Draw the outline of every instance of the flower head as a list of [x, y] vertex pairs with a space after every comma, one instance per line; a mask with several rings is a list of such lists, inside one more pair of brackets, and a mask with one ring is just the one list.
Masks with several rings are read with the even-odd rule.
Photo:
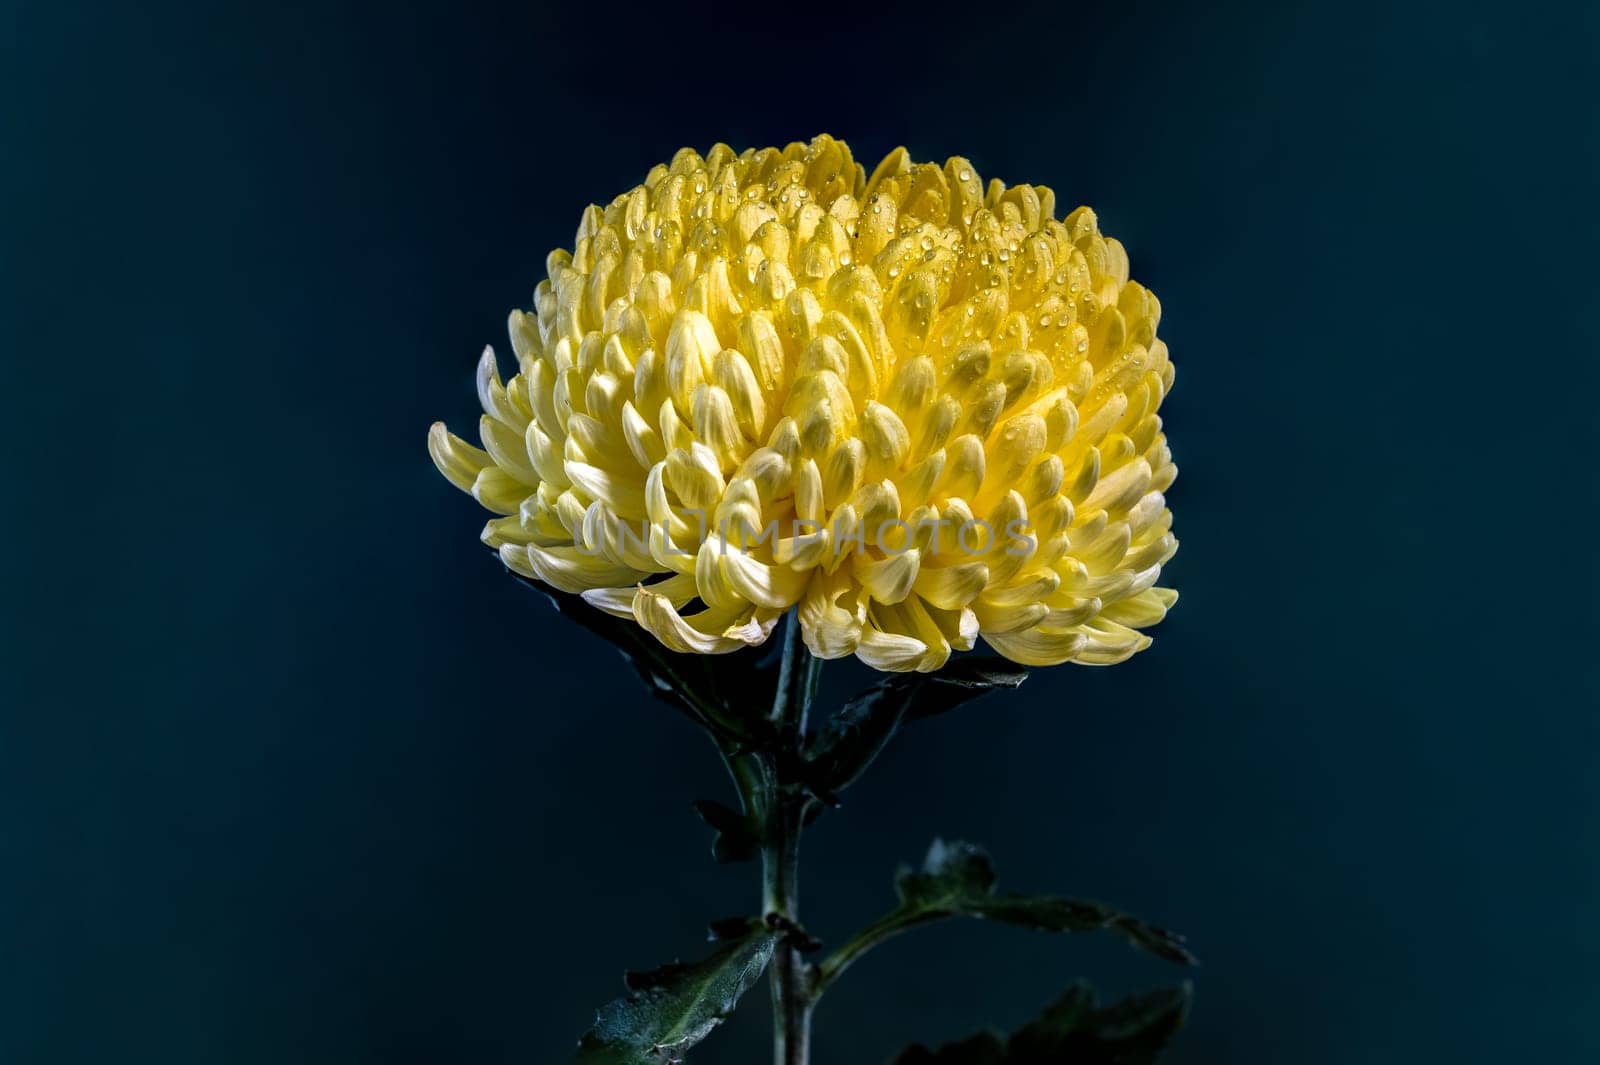
[[682, 151], [628, 192], [584, 212], [572, 251], [551, 252], [530, 313], [512, 311], [509, 330], [519, 372], [503, 384], [491, 349], [478, 364], [481, 450], [434, 424], [429, 449], [441, 473], [496, 514], [482, 534], [510, 568], [637, 622], [674, 650], [716, 654], [763, 642], [785, 610], [796, 605], [808, 648], [825, 659], [854, 654], [879, 670], [933, 670], [980, 638], [1019, 664], [1117, 663], [1150, 643], [1138, 630], [1160, 620], [1177, 595], [1155, 583], [1176, 547], [1163, 494], [1177, 474], [1156, 412], [1173, 379], [1154, 295], [1128, 277], [1128, 256], [1083, 206], [1056, 220], [1054, 194], [1044, 186], [983, 184], [967, 160], [915, 164], [898, 148], [868, 176], [843, 143], [825, 136], [781, 149]]

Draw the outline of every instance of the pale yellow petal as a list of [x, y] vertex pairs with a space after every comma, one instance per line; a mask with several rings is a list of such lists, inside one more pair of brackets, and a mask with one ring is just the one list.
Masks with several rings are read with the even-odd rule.
[[795, 604], [803, 593], [808, 582], [808, 575], [786, 566], [766, 564], [735, 546], [724, 544], [723, 567], [733, 588], [744, 599], [766, 609], [784, 610]]
[[516, 479], [532, 487], [536, 486], [541, 480], [532, 463], [523, 434], [488, 415], [480, 417], [480, 437], [495, 463]]
[[887, 632], [868, 627], [862, 632], [855, 654], [867, 665], [878, 670], [894, 672], [915, 672], [928, 654], [929, 648], [924, 642], [908, 635]]
[[730, 653], [764, 641], [770, 633], [776, 617], [759, 617], [753, 607], [741, 612], [706, 610], [685, 619], [666, 596], [653, 592], [647, 587], [640, 587], [635, 595], [633, 610], [635, 619], [669, 649], [680, 653], [711, 654]]
[[430, 457], [441, 474], [460, 490], [470, 493], [479, 473], [494, 460], [487, 452], [468, 443], [448, 431], [443, 422], [435, 422], [430, 428], [428, 441]]
[[1029, 666], [1046, 666], [1058, 664], [1078, 658], [1087, 643], [1086, 637], [1077, 632], [1047, 633], [1035, 628], [1002, 634], [984, 631], [983, 639], [1001, 655], [1019, 664]]
[[956, 565], [936, 567], [923, 566], [918, 572], [914, 586], [916, 593], [929, 603], [938, 608], [952, 610], [966, 607], [982, 592], [988, 581], [989, 568], [979, 561]]
[[843, 572], [827, 573], [814, 570], [807, 590], [799, 604], [798, 614], [805, 643], [813, 655], [825, 659], [841, 658], [854, 653], [860, 642], [866, 615], [865, 605], [859, 600], [854, 582]]
[[601, 557], [587, 555], [572, 546], [542, 546], [531, 544], [521, 548], [508, 544], [501, 548], [501, 559], [515, 571], [542, 581], [561, 591], [577, 594], [595, 588], [611, 587], [639, 582], [646, 574], [613, 563]]
[[[640, 589], [640, 585], [630, 585], [625, 587], [592, 589], [582, 592], [582, 598], [588, 603], [613, 616], [633, 618], [633, 604]], [[653, 582], [647, 586], [652, 594], [665, 597], [675, 608], [680, 609], [696, 597], [696, 591], [693, 579], [686, 575], [676, 575], [666, 579]]]
[[1013, 633], [1036, 625], [1048, 615], [1050, 609], [1045, 604], [1036, 602], [1010, 605], [998, 605], [987, 603], [981, 597], [970, 606], [979, 621], [981, 631], [986, 638], [993, 634]]
[[1142, 628], [1154, 625], [1162, 621], [1177, 597], [1176, 590], [1162, 588], [1150, 588], [1133, 595], [1129, 596], [1107, 605], [1101, 615], [1110, 620], [1132, 628]]
[[488, 510], [501, 515], [517, 514], [523, 500], [535, 491], [533, 487], [514, 477], [500, 466], [490, 465], [483, 468], [476, 477], [470, 489], [475, 499]]
[[860, 554], [855, 555], [852, 561], [852, 573], [868, 596], [878, 603], [889, 604], [899, 603], [909, 595], [920, 571], [921, 553], [914, 548], [899, 554], [876, 559]]

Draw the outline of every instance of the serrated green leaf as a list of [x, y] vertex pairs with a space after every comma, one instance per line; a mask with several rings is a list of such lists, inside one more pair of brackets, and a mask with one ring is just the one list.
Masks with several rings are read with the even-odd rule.
[[1007, 1062], [1071, 1062], [1086, 1065], [1147, 1065], [1154, 1062], [1185, 1022], [1192, 993], [1188, 984], [1135, 995], [1107, 1007], [1099, 1008], [1093, 990], [1080, 983], [1037, 1019], [1013, 1035], [1007, 1043]]
[[991, 859], [983, 849], [969, 843], [934, 840], [920, 871], [902, 867], [895, 881], [901, 904], [897, 912], [904, 923], [918, 923], [942, 916], [971, 916], [1035, 930], [1058, 933], [1109, 930], [1122, 935], [1131, 945], [1172, 962], [1191, 966], [1198, 961], [1184, 946], [1182, 937], [1098, 902], [1050, 895], [998, 894], [995, 889], [996, 876]]
[[693, 805], [693, 809], [703, 822], [715, 832], [712, 845], [712, 855], [718, 863], [729, 863], [751, 860], [759, 852], [760, 838], [757, 828], [748, 816], [721, 803], [711, 800], [697, 800]]
[[744, 939], [728, 944], [700, 963], [674, 963], [651, 971], [626, 974], [625, 983], [630, 993], [600, 1008], [594, 1025], [579, 1043], [577, 1061], [583, 1065], [659, 1065], [681, 1061], [684, 1053], [698, 1043], [729, 1016], [743, 994], [761, 977], [779, 935], [771, 930], [754, 930]]
[[997, 878], [991, 859], [983, 849], [966, 842], [934, 839], [919, 871], [903, 866], [896, 878], [896, 888], [902, 904], [923, 909], [959, 909], [990, 896]]
[[848, 701], [833, 717], [806, 754], [806, 777], [816, 791], [830, 795], [851, 785], [878, 756], [897, 731], [909, 708], [918, 683], [902, 677], [894, 677], [875, 685]]
[[913, 700], [907, 717], [909, 721], [923, 720], [948, 712], [990, 692], [1017, 689], [1030, 675], [1024, 668], [999, 657], [969, 654], [954, 659], [938, 672], [926, 675], [927, 683], [922, 686]]
[[1096, 993], [1086, 984], [1076, 985], [1043, 1012], [1042, 1016], [1007, 1038], [985, 1032], [932, 1051], [921, 1045], [912, 1046], [895, 1058], [894, 1065], [1152, 1065], [1184, 1023], [1192, 995], [1188, 983], [1177, 987], [1132, 996], [1109, 1007], [1099, 1008]]
[[1007, 1065], [1005, 1038], [990, 1032], [981, 1032], [957, 1043], [947, 1044], [936, 1050], [931, 1050], [919, 1044], [908, 1048], [895, 1059], [894, 1065]]

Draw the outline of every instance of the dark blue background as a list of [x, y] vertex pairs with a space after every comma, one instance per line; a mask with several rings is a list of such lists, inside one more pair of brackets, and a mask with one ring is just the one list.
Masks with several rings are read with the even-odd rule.
[[[1163, 412], [1183, 474], [1171, 496], [1183, 547], [1169, 573], [1185, 597], [1149, 652], [1123, 668], [1043, 672], [1023, 692], [917, 728], [809, 839], [803, 897], [813, 930], [835, 939], [888, 904], [890, 870], [940, 833], [986, 841], [1010, 886], [1099, 896], [1184, 930], [1205, 960], [1181, 1063], [1582, 1062], [1600, 1057], [1600, 753], [1594, 660], [1596, 6], [1486, 3], [1107, 5], [1029, 13], [1005, 4], [893, 12], [829, 5], [654, 8], [293, 4], [96, 5], [11, 1], [0, 29], [6, 518], [0, 788], [0, 1062], [234, 1065], [561, 1061], [620, 971], [696, 951], [703, 921], [752, 902], [751, 869], [714, 867], [688, 803], [725, 789], [703, 739], [639, 693], [610, 653], [515, 586], [475, 541], [482, 513], [432, 472], [423, 443], [429, 421], [472, 426], [471, 366], [593, 199], [607, 200], [681, 145], [782, 143], [830, 130], [870, 161], [902, 141], [921, 157], [966, 153], [985, 175], [1051, 184], [1065, 203], [1091, 202], [1161, 301], [1179, 383]], [[1062, 941], [975, 925], [920, 932], [862, 963], [819, 1011], [821, 1065], [881, 1063], [897, 1045], [1020, 1021], [1079, 974], [1121, 991], [1173, 977], [1161, 963], [1094, 938]], [[757, 1002], [695, 1057], [706, 1065], [760, 1061], [767, 1020]], [[863, 679], [841, 665], [831, 692]]]

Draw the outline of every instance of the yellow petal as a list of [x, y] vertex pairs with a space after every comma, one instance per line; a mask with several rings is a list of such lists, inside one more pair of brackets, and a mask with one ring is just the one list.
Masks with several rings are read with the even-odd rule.
[[762, 388], [770, 395], [780, 391], [788, 377], [782, 343], [770, 315], [764, 312], [754, 312], [744, 316], [739, 325], [739, 350], [746, 357]]
[[1060, 631], [1075, 627], [1091, 619], [1102, 611], [1102, 600], [1097, 597], [1091, 597], [1079, 599], [1068, 596], [1058, 596], [1050, 597], [1046, 604], [1049, 608], [1049, 613], [1040, 623], [1041, 628], [1051, 631]]
[[817, 464], [813, 459], [807, 458], [799, 467], [796, 478], [794, 499], [797, 518], [809, 522], [821, 522], [826, 514], [825, 497], [825, 486]]
[[556, 451], [553, 441], [536, 420], [529, 423], [524, 435], [524, 442], [531, 464], [538, 475], [540, 481], [562, 488], [569, 486], [570, 482], [565, 472], [563, 455]]
[[729, 397], [738, 424], [744, 435], [753, 441], [761, 439], [766, 430], [767, 407], [754, 371], [744, 355], [737, 350], [727, 349], [718, 354], [715, 360], [713, 378], [716, 383]]
[[1038, 602], [1012, 605], [1000, 605], [985, 603], [981, 597], [974, 601], [971, 608], [979, 621], [980, 628], [985, 638], [998, 634], [1014, 633], [1036, 625], [1048, 616], [1050, 607]]
[[807, 590], [799, 604], [797, 615], [801, 623], [803, 639], [812, 654], [823, 659], [837, 659], [854, 653], [861, 640], [866, 609], [857, 596], [854, 582], [842, 571], [831, 574], [814, 570]]
[[537, 486], [540, 479], [532, 463], [522, 434], [487, 414], [480, 417], [480, 437], [495, 463], [516, 479], [530, 486]]
[[833, 509], [847, 500], [861, 487], [866, 467], [865, 449], [861, 439], [851, 438], [840, 442], [828, 457], [822, 472], [823, 493], [826, 509]]
[[648, 515], [644, 494], [643, 478], [634, 470], [620, 472], [581, 462], [568, 461], [564, 466], [572, 485], [593, 499], [602, 502], [619, 517], [635, 522], [645, 520]]
[[723, 564], [730, 582], [739, 595], [749, 602], [768, 609], [784, 610], [795, 604], [805, 589], [810, 575], [784, 566], [773, 566], [763, 562], [732, 545], [727, 545]]
[[683, 410], [688, 410], [695, 388], [713, 372], [714, 359], [722, 346], [710, 321], [703, 313], [683, 309], [675, 317], [666, 343], [664, 367], [667, 386], [671, 394]]
[[[633, 604], [640, 586], [632, 585], [615, 588], [590, 589], [581, 593], [584, 600], [599, 609], [614, 616], [633, 619]], [[649, 585], [650, 591], [654, 594], [666, 597], [673, 606], [680, 609], [695, 597], [696, 591], [693, 579], [685, 575], [676, 575], [663, 580], [656, 581]]]
[[519, 514], [492, 519], [486, 524], [480, 535], [480, 540], [489, 546], [497, 549], [505, 544], [524, 545], [534, 542], [537, 538], [536, 534], [525, 527]]
[[943, 494], [969, 500], [975, 499], [985, 477], [986, 455], [981, 439], [977, 435], [967, 434], [953, 440], [945, 449], [946, 461], [944, 478], [938, 489]]
[[531, 544], [521, 548], [509, 544], [501, 547], [501, 559], [514, 571], [536, 578], [564, 592], [579, 593], [593, 588], [610, 587], [635, 583], [648, 575], [614, 563], [601, 557], [586, 555], [573, 546], [543, 547]]
[[896, 606], [875, 605], [872, 610], [871, 620], [881, 632], [910, 637], [925, 647], [919, 659], [911, 668], [919, 672], [932, 672], [942, 667], [949, 659], [952, 647], [941, 627], [917, 599], [909, 599]]
[[1113, 515], [1121, 515], [1133, 508], [1147, 492], [1152, 479], [1152, 472], [1148, 463], [1141, 458], [1117, 468], [1102, 478], [1081, 505], [1084, 510], [1102, 509]]
[[868, 463], [868, 475], [877, 478], [898, 470], [908, 455], [910, 448], [910, 437], [905, 425], [892, 409], [880, 403], [869, 401], [862, 413], [859, 426], [860, 436]]
[[935, 568], [926, 566], [920, 568], [914, 584], [915, 592], [933, 606], [947, 610], [955, 610], [968, 606], [983, 590], [988, 580], [988, 568], [981, 561]]
[[929, 652], [927, 644], [909, 635], [887, 632], [869, 627], [863, 630], [855, 654], [867, 665], [878, 670], [894, 672], [909, 672], [917, 670]]
[[852, 572], [867, 594], [876, 602], [887, 604], [897, 604], [909, 596], [920, 569], [921, 553], [914, 548], [897, 555], [893, 555], [877, 560], [858, 554], [852, 559]]
[[471, 486], [471, 494], [487, 509], [500, 515], [509, 515], [518, 513], [523, 500], [533, 492], [534, 488], [516, 478], [499, 466], [489, 465], [481, 470]]
[[1088, 640], [1079, 632], [1045, 633], [1035, 628], [1004, 634], [984, 632], [983, 639], [1000, 654], [1018, 664], [1030, 666], [1049, 666], [1072, 660], [1081, 654]]
[[1061, 581], [1060, 575], [1052, 570], [1045, 570], [1029, 574], [1005, 586], [992, 587], [983, 592], [982, 598], [985, 603], [996, 606], [1024, 605], [1030, 603], [1043, 601], [1059, 588]]
[[528, 420], [527, 415], [517, 409], [510, 399], [500, 380], [497, 363], [492, 347], [486, 346], [482, 353], [477, 367], [476, 384], [480, 405], [486, 414], [505, 424], [514, 432], [521, 433]]
[[713, 451], [696, 441], [688, 450], [674, 448], [664, 463], [666, 484], [677, 497], [683, 507], [707, 513], [716, 505], [726, 486], [720, 471], [720, 465]]
[[1087, 665], [1110, 665], [1119, 663], [1150, 646], [1152, 642], [1150, 638], [1115, 622], [1102, 618], [1098, 618], [1080, 627], [1077, 631], [1086, 639], [1083, 649], [1075, 656], [1075, 660]]
[[748, 608], [742, 613], [708, 609], [687, 618], [682, 616], [666, 596], [653, 592], [647, 587], [640, 587], [636, 592], [633, 607], [634, 618], [667, 648], [680, 653], [711, 654], [729, 653], [763, 641], [773, 624], [757, 620], [753, 609]]
[[1107, 605], [1101, 614], [1107, 619], [1132, 628], [1144, 628], [1160, 622], [1177, 598], [1176, 590], [1162, 588], [1151, 588], [1137, 594]]
[[721, 471], [728, 472], [737, 467], [749, 450], [749, 444], [739, 426], [733, 403], [727, 392], [717, 385], [703, 383], [695, 389], [691, 406], [693, 424], [698, 439], [710, 449], [717, 459]]
[[659, 434], [640, 414], [631, 401], [627, 401], [622, 408], [621, 421], [624, 439], [631, 453], [641, 468], [647, 470], [665, 458], [666, 448]]
[[474, 483], [482, 469], [491, 464], [492, 458], [487, 452], [470, 444], [448, 432], [443, 422], [435, 422], [430, 428], [428, 441], [430, 456], [439, 472], [457, 488], [470, 493]]

